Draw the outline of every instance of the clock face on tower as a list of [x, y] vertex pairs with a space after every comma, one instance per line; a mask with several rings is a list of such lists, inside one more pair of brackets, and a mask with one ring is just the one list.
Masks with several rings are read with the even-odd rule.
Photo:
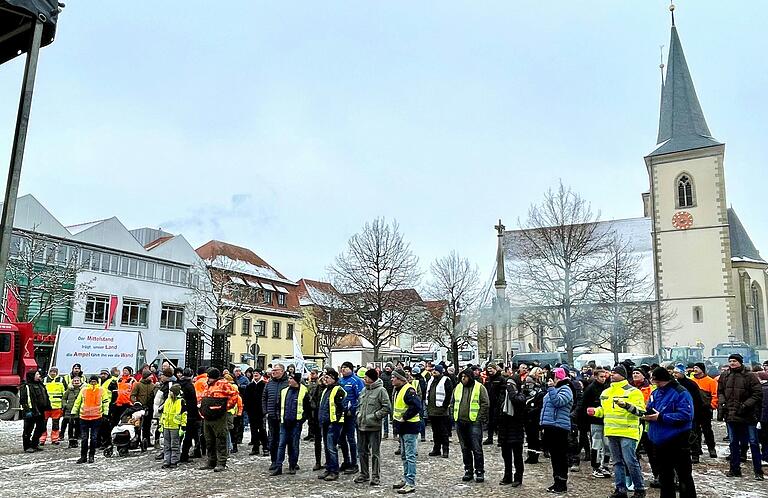
[[693, 227], [693, 218], [692, 214], [686, 211], [681, 211], [676, 213], [675, 213], [672, 219], [672, 223], [675, 228], [684, 230]]

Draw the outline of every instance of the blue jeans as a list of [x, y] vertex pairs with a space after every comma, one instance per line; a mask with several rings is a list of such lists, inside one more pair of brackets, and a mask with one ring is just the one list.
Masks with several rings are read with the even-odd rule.
[[81, 435], [81, 453], [84, 457], [90, 448], [91, 454], [93, 454], [98, 447], [98, 435], [102, 421], [101, 419], [89, 420], [80, 419]]
[[276, 469], [281, 468], [285, 459], [286, 447], [288, 447], [288, 459], [290, 468], [294, 468], [298, 465], [300, 438], [302, 430], [302, 422], [289, 422], [281, 424], [277, 458], [275, 464]]
[[338, 474], [339, 470], [338, 455], [338, 446], [340, 442], [340, 437], [343, 426], [341, 423], [333, 423], [325, 422], [323, 426], [323, 432], [325, 436], [325, 445], [326, 471], [330, 473]]
[[401, 455], [401, 459], [403, 463], [403, 480], [407, 485], [415, 486], [416, 468], [416, 454], [417, 450], [418, 434], [400, 434], [399, 438]]
[[636, 455], [636, 449], [639, 441], [630, 438], [615, 436], [607, 436], [614, 468], [614, 479], [616, 491], [627, 493], [626, 474], [628, 472], [634, 486], [635, 491], [640, 491], [645, 490], [644, 482], [641, 467]]
[[343, 455], [343, 459], [345, 466], [353, 466], [357, 465], [357, 454], [356, 433], [357, 429], [356, 424], [356, 410], [350, 410], [345, 416], [341, 437], [339, 444]]
[[471, 473], [476, 472], [478, 476], [484, 474], [484, 457], [482, 444], [483, 442], [483, 435], [482, 424], [478, 422], [457, 421], [456, 429], [462, 453], [464, 468], [465, 472]]
[[753, 461], [753, 470], [757, 473], [761, 473], [761, 456], [758, 441], [758, 433], [756, 425], [750, 425], [742, 423], [734, 423], [728, 422], [727, 425], [728, 434], [730, 441], [729, 445], [730, 449], [730, 469], [733, 471], [739, 471], [741, 462], [741, 446], [749, 446], [751, 450]]

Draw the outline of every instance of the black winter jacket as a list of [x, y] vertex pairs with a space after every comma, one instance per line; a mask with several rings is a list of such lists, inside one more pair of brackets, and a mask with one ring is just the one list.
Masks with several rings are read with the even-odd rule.
[[743, 365], [737, 369], [730, 369], [722, 374], [718, 381], [718, 402], [722, 410], [723, 415], [726, 422], [738, 423], [755, 424], [762, 402], [763, 392], [756, 374], [746, 371]]
[[262, 398], [262, 412], [269, 418], [278, 418], [280, 414], [280, 392], [284, 389], [288, 387], [288, 377], [286, 373], [282, 378], [277, 380], [272, 378], [265, 386]]
[[202, 418], [197, 407], [197, 398], [195, 389], [191, 379], [183, 378], [177, 383], [180, 385], [184, 402], [187, 409], [187, 422], [194, 422], [202, 420]]
[[35, 381], [35, 371], [29, 371], [26, 376], [26, 380], [22, 385], [20, 389], [19, 396], [22, 409], [22, 417], [29, 418], [43, 416], [45, 411], [50, 410], [51, 406], [47, 390], [42, 381]]

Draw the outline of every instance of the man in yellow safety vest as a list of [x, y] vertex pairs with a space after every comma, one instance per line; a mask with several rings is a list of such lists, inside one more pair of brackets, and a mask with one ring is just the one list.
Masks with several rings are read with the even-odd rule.
[[42, 380], [45, 386], [49, 397], [51, 408], [44, 413], [44, 431], [40, 437], [39, 442], [41, 446], [45, 444], [47, 437], [47, 432], [48, 420], [52, 419], [51, 430], [51, 443], [58, 446], [60, 437], [60, 421], [63, 415], [62, 404], [63, 397], [68, 385], [64, 376], [60, 376], [58, 368], [53, 365], [49, 370], [48, 375]]
[[471, 370], [465, 370], [460, 375], [460, 380], [453, 392], [452, 412], [462, 453], [465, 472], [462, 481], [467, 482], [472, 481], [473, 477], [478, 484], [484, 481], [484, 464], [482, 423], [487, 420], [490, 403], [487, 390], [480, 382], [476, 381]]
[[327, 368], [324, 379], [326, 387], [321, 396], [318, 412], [318, 419], [321, 426], [325, 445], [326, 471], [317, 478], [329, 481], [334, 481], [338, 479], [339, 470], [338, 457], [338, 445], [345, 418], [344, 409], [344, 403], [346, 392], [338, 383], [338, 372], [331, 368]]
[[282, 475], [282, 466], [285, 459], [286, 445], [288, 449], [288, 457], [289, 465], [288, 474], [294, 475], [298, 469], [299, 447], [303, 423], [312, 411], [311, 401], [307, 387], [301, 383], [302, 379], [302, 373], [296, 373], [289, 377], [287, 389], [283, 389], [280, 393], [280, 419], [281, 423], [277, 457], [274, 470], [270, 471], [270, 476]]
[[422, 402], [415, 389], [408, 381], [407, 373], [401, 369], [397, 369], [392, 373], [393, 393], [393, 424], [395, 432], [399, 434], [400, 453], [403, 464], [403, 476], [402, 481], [392, 486], [400, 494], [406, 494], [415, 492], [416, 463], [416, 456], [419, 432], [421, 420]]

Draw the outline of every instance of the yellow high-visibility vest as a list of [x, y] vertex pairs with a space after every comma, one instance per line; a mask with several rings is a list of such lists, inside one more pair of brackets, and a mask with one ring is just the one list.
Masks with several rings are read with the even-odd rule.
[[[480, 383], [476, 381], [473, 386], [470, 398], [469, 415], [470, 421], [474, 422], [477, 420], [480, 409], [480, 393], [481, 387]], [[459, 421], [459, 414], [463, 391], [463, 383], [459, 382], [454, 391], [454, 405], [453, 416], [455, 421]]]
[[[308, 392], [307, 387], [300, 383], [298, 393], [297, 404], [296, 421], [303, 421], [303, 401]], [[281, 422], [285, 423], [285, 403], [287, 395], [287, 392], [291, 387], [281, 390]], [[332, 410], [335, 411], [335, 406]]]
[[412, 388], [412, 386], [404, 385], [400, 389], [395, 397], [395, 400], [393, 410], [393, 420], [400, 422], [420, 422], [421, 418], [419, 413], [407, 420], [403, 418], [408, 408], [408, 406], [405, 401], [405, 396], [408, 390]]

